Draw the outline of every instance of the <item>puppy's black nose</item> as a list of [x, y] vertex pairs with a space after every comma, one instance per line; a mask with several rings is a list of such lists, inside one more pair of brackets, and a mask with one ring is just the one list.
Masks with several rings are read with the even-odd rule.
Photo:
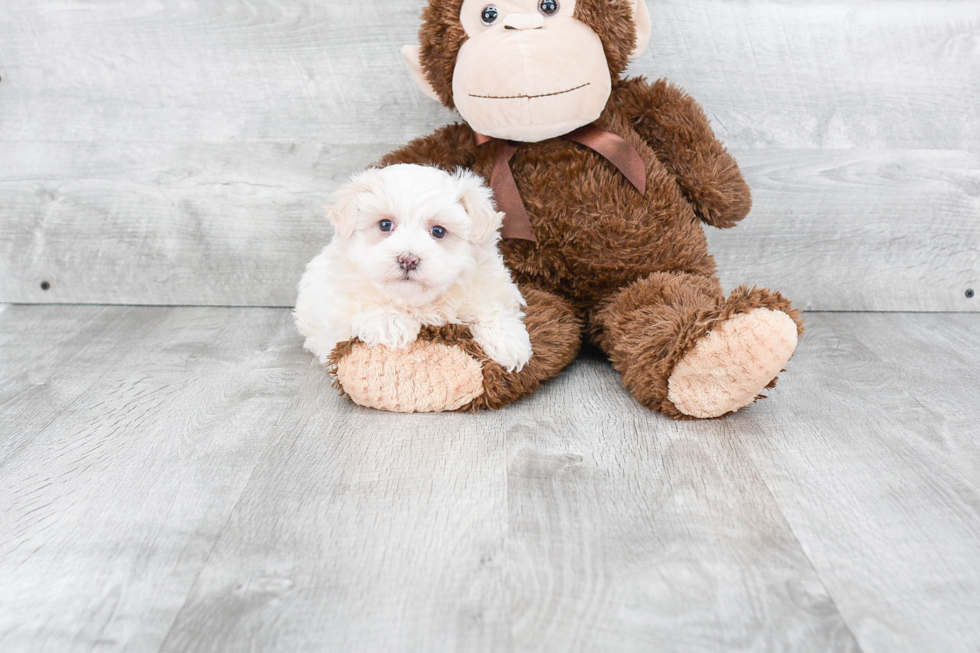
[[420, 263], [420, 259], [413, 254], [402, 254], [397, 259], [401, 268], [406, 271], [411, 271], [416, 269]]

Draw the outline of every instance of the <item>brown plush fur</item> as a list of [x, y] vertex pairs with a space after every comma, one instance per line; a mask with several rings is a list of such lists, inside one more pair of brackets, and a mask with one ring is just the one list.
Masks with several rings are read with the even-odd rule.
[[[624, 382], [642, 404], [675, 418], [685, 417], [667, 399], [668, 378], [676, 363], [712, 328], [734, 315], [760, 307], [784, 310], [800, 325], [798, 312], [778, 292], [741, 288], [725, 301], [701, 223], [729, 228], [744, 218], [751, 208], [751, 195], [734, 160], [713, 135], [704, 112], [689, 96], [662, 80], [651, 84], [642, 78], [619, 80], [636, 39], [626, 3], [603, 0], [579, 0], [575, 16], [592, 27], [603, 40], [613, 81], [612, 95], [597, 125], [630, 141], [647, 165], [647, 192], [641, 196], [617, 169], [596, 153], [564, 138], [523, 144], [510, 164], [538, 241], [505, 240], [500, 249], [528, 301], [526, 321], [535, 351], [530, 364], [519, 374], [506, 374], [483, 354], [464, 328], [427, 329], [421, 337], [461, 347], [483, 363], [485, 393], [467, 408], [498, 408], [534, 391], [542, 381], [554, 376], [575, 357], [583, 334], [602, 348], [623, 375]], [[458, 19], [461, 0], [432, 0], [423, 15], [421, 62], [426, 75], [445, 104], [452, 108], [452, 73], [459, 48], [466, 38]], [[473, 131], [464, 124], [453, 124], [384, 157], [379, 165], [413, 163], [437, 166], [449, 170], [462, 166], [490, 178], [494, 145], [476, 146]]]
[[799, 313], [781, 294], [762, 289], [739, 287], [726, 301], [716, 279], [685, 274], [659, 273], [630, 285], [619, 292], [600, 309], [592, 326], [596, 335], [596, 341], [623, 376], [624, 383], [641, 403], [674, 418], [686, 418], [667, 398], [669, 375], [676, 365], [694, 346], [698, 341], [723, 321], [756, 308], [766, 308], [786, 312], [797, 324], [798, 335], [802, 335], [803, 329]]
[[[424, 326], [419, 338], [431, 342], [457, 346], [481, 363], [484, 376], [484, 393], [458, 410], [498, 409], [536, 391], [542, 381], [555, 376], [576, 358], [581, 344], [582, 323], [567, 302], [556, 296], [531, 288], [521, 289], [530, 308], [525, 323], [530, 333], [534, 355], [529, 363], [519, 372], [510, 374], [486, 356], [480, 347], [473, 339], [469, 329], [465, 325]], [[356, 339], [337, 345], [328, 362], [328, 369], [335, 373], [339, 361], [350, 354], [355, 348], [365, 346]], [[334, 383], [342, 394], [347, 394], [338, 381]]]
[[[520, 372], [508, 374], [499, 365], [485, 357], [481, 351], [478, 357], [483, 362], [484, 378], [484, 393], [466, 408], [477, 409], [497, 409], [515, 401], [535, 391], [543, 380], [553, 378], [576, 358], [580, 349], [583, 324], [567, 301], [555, 295], [531, 288], [521, 288], [529, 307], [525, 321], [530, 335], [534, 354], [531, 360]], [[478, 352], [478, 345], [472, 343]]]

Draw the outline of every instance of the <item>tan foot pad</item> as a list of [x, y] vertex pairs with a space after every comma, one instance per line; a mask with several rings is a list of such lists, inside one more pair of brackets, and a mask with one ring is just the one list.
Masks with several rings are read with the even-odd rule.
[[699, 418], [713, 418], [735, 411], [752, 403], [783, 368], [795, 351], [797, 344], [797, 326], [786, 313], [763, 308], [758, 308], [746, 313], [738, 315], [722, 323], [696, 344], [675, 367], [668, 382], [668, 399], [684, 414]]
[[380, 346], [372, 349], [362, 344], [357, 346], [346, 356], [338, 362], [336, 374], [344, 390], [356, 404], [374, 409], [403, 413], [452, 411], [461, 407], [483, 394], [483, 375], [480, 363], [457, 347], [426, 341], [419, 341], [404, 349], [395, 350]]

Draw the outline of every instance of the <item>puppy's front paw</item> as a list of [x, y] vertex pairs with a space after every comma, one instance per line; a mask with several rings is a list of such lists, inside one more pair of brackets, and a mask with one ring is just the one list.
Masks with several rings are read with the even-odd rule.
[[417, 320], [402, 314], [390, 311], [373, 311], [360, 314], [355, 317], [352, 324], [352, 330], [354, 335], [370, 347], [381, 345], [395, 349], [404, 348], [417, 340], [422, 324]]
[[528, 332], [522, 322], [517, 319], [503, 319], [490, 322], [482, 322], [471, 325], [471, 331], [476, 341], [488, 356], [509, 372], [518, 372], [528, 363], [532, 355], [532, 348]]

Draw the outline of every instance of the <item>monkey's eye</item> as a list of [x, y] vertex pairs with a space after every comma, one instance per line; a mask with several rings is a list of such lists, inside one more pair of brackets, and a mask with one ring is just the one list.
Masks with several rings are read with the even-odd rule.
[[386, 219], [382, 220], [378, 223], [379, 229], [383, 232], [389, 232], [393, 229], [394, 225], [392, 221]]
[[482, 11], [481, 17], [483, 24], [487, 26], [491, 25], [497, 21], [499, 14], [497, 7], [494, 5], [487, 5]]
[[437, 239], [442, 239], [447, 235], [447, 231], [444, 227], [440, 226], [435, 226], [430, 230], [430, 234]]
[[541, 13], [546, 16], [552, 16], [558, 13], [560, 6], [558, 0], [541, 0], [538, 7], [540, 12]]

